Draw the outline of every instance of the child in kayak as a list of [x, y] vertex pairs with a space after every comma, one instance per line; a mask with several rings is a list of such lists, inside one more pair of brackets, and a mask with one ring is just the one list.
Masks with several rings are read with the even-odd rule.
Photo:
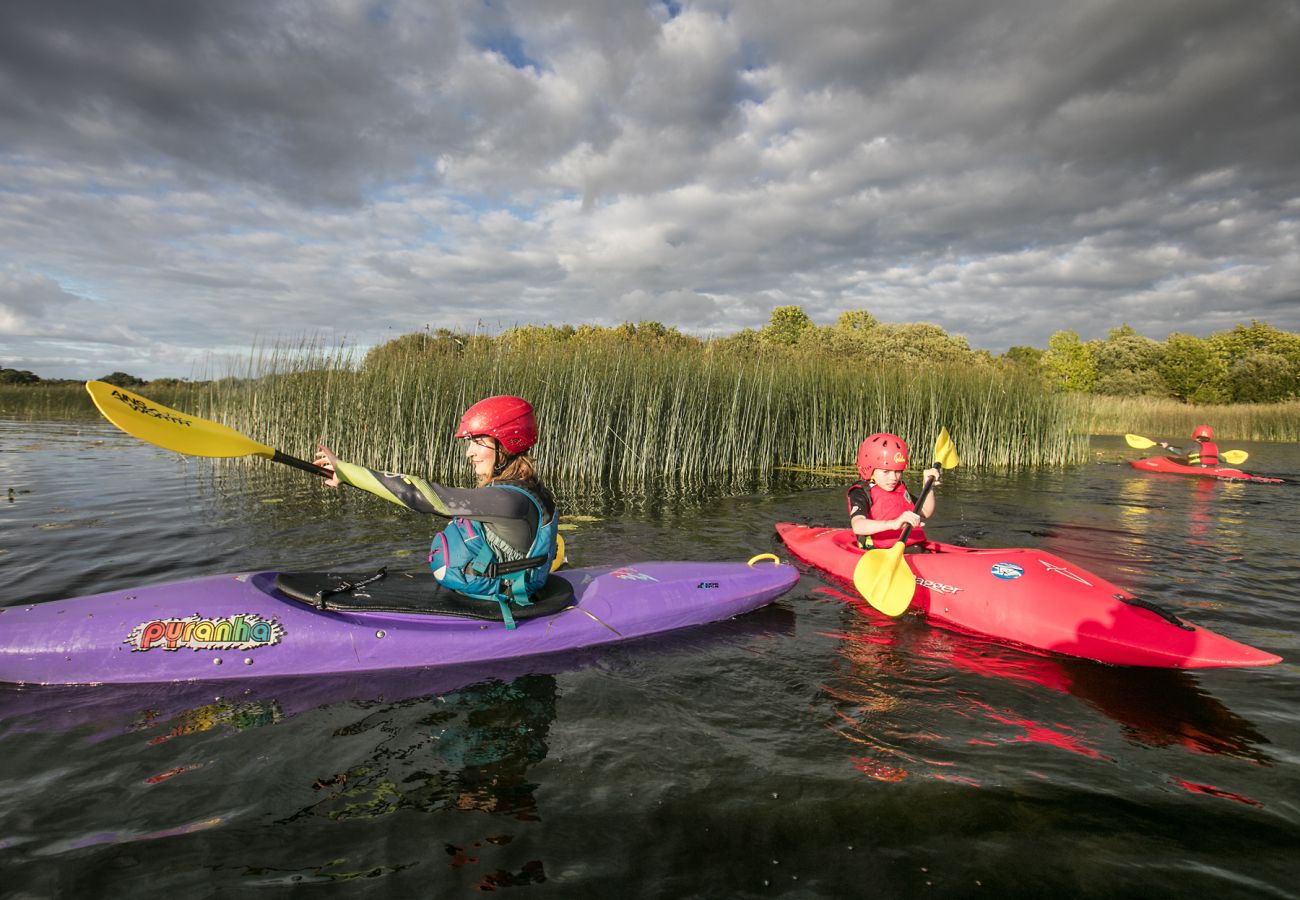
[[527, 452], [536, 442], [537, 430], [533, 407], [519, 396], [492, 396], [473, 405], [464, 414], [454, 437], [467, 440], [466, 451], [478, 484], [474, 489], [453, 488], [403, 474], [381, 472], [341, 461], [322, 441], [313, 462], [334, 474], [324, 483], [334, 489], [345, 482], [412, 510], [452, 519], [433, 541], [428, 562], [441, 586], [476, 599], [493, 600], [500, 605], [507, 628], [515, 627], [510, 605], [523, 606], [545, 584], [557, 551], [558, 520], [554, 499], [542, 483]]
[[1189, 465], [1207, 467], [1216, 467], [1220, 466], [1219, 450], [1213, 440], [1213, 429], [1207, 425], [1199, 425], [1194, 429], [1193, 436], [1196, 443], [1192, 449], [1187, 452], [1186, 457]]
[[[891, 433], [875, 433], [863, 441], [857, 453], [857, 470], [862, 478], [847, 489], [847, 498], [851, 528], [863, 549], [890, 547], [897, 542], [905, 525], [913, 526], [906, 540], [908, 546], [926, 541], [921, 519], [933, 516], [936, 504], [933, 489], [926, 497], [919, 514], [913, 510], [915, 502], [901, 479], [908, 462], [908, 447], [902, 439]], [[936, 467], [924, 470], [923, 478], [939, 484], [940, 472]]]
[[1188, 466], [1217, 467], [1221, 465], [1218, 447], [1213, 441], [1213, 429], [1207, 425], [1198, 425], [1193, 432], [1193, 437], [1196, 442], [1191, 449], [1185, 451], [1166, 442], [1162, 441], [1156, 442], [1161, 447], [1184, 458]]

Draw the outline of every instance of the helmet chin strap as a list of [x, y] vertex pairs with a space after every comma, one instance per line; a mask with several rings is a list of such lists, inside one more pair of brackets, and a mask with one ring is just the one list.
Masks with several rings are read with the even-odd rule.
[[505, 453], [499, 441], [494, 440], [496, 444], [495, 451], [495, 457], [493, 471], [493, 478], [499, 476], [510, 463], [514, 457], [509, 454]]

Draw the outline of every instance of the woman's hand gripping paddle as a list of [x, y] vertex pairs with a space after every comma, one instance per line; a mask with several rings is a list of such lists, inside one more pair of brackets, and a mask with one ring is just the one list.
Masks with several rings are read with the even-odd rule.
[[88, 381], [85, 386], [96, 406], [107, 420], [130, 435], [168, 450], [194, 456], [230, 458], [252, 455], [258, 456], [328, 478], [333, 473], [311, 463], [288, 455], [253, 440], [224, 425], [192, 416], [160, 405], [122, 388], [100, 381]]
[[[867, 550], [855, 567], [853, 579], [856, 589], [877, 610], [891, 617], [899, 616], [907, 610], [915, 593], [916, 583], [915, 577], [903, 557], [905, 543], [912, 527], [909, 523], [903, 530], [897, 542], [883, 550]], [[951, 469], [961, 464], [954, 445], [945, 426], [936, 440], [934, 468]], [[934, 485], [934, 479], [927, 479], [913, 509], [918, 515]]]
[[[1134, 434], [1129, 433], [1124, 435], [1126, 442], [1135, 449], [1147, 449], [1155, 446], [1159, 446], [1182, 457], [1186, 455], [1183, 451], [1165, 442], [1159, 442]], [[1248, 452], [1240, 450], [1229, 450], [1219, 453], [1220, 459], [1231, 465], [1239, 465], [1248, 459]]]

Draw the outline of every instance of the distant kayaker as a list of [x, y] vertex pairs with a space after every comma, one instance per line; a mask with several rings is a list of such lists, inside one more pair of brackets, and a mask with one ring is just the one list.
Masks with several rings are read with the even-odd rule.
[[514, 627], [511, 605], [522, 606], [545, 584], [557, 551], [557, 514], [553, 497], [541, 481], [527, 452], [536, 442], [537, 428], [533, 407], [521, 397], [501, 395], [477, 402], [464, 413], [454, 437], [467, 440], [466, 451], [477, 481], [477, 488], [453, 488], [399, 473], [385, 473], [341, 461], [322, 441], [313, 462], [334, 474], [324, 484], [336, 488], [345, 482], [415, 511], [451, 518], [451, 522], [434, 538], [428, 561], [441, 586], [476, 599], [499, 602], [507, 627]]
[[1192, 449], [1187, 452], [1186, 458], [1189, 465], [1208, 467], [1218, 467], [1220, 463], [1218, 446], [1213, 442], [1213, 429], [1207, 425], [1199, 425], [1194, 429], [1193, 436], [1196, 443]]
[[[925, 542], [923, 519], [933, 515], [936, 504], [934, 491], [927, 495], [919, 516], [913, 509], [915, 502], [901, 478], [908, 464], [908, 447], [900, 437], [890, 433], [876, 433], [865, 439], [860, 445], [857, 456], [857, 469], [861, 479], [848, 488], [847, 498], [851, 529], [863, 548], [886, 548], [896, 543], [905, 526], [913, 526], [906, 540], [908, 546]], [[936, 485], [940, 482], [940, 471], [936, 467], [924, 470], [923, 478], [933, 480]]]

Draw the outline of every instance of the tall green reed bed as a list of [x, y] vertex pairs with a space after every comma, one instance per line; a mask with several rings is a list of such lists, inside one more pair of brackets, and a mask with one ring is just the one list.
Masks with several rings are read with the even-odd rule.
[[1078, 462], [1087, 457], [1087, 436], [1076, 408], [1032, 384], [991, 368], [868, 369], [839, 360], [619, 345], [514, 349], [503, 342], [487, 342], [462, 353], [389, 355], [371, 364], [357, 364], [344, 353], [271, 352], [241, 377], [189, 388], [190, 396], [173, 398], [177, 407], [220, 422], [292, 455], [308, 456], [320, 437], [345, 459], [382, 470], [405, 471], [453, 484], [467, 481], [464, 447], [451, 437], [465, 408], [482, 397], [503, 393], [521, 394], [537, 407], [542, 433], [534, 455], [545, 478], [570, 494], [648, 494], [760, 488], [790, 466], [817, 468], [851, 465], [860, 440], [872, 431], [893, 430], [912, 444], [914, 466], [926, 464], [939, 428], [948, 427], [966, 465], [1024, 468]]
[[0, 416], [18, 419], [69, 420], [91, 420], [98, 415], [85, 389], [79, 384], [55, 384], [51, 385], [0, 385]]
[[1213, 426], [1217, 440], [1242, 440], [1288, 442], [1300, 440], [1300, 401], [1275, 404], [1246, 404], [1193, 406], [1174, 400], [1144, 397], [1075, 396], [1079, 414], [1092, 433], [1107, 434], [1135, 433], [1149, 438], [1178, 444], [1190, 440], [1193, 429], [1201, 423]]
[[[504, 340], [476, 340], [458, 351], [387, 353], [358, 361], [350, 351], [311, 343], [256, 349], [238, 370], [217, 381], [149, 384], [136, 391], [161, 404], [221, 423], [291, 455], [308, 458], [321, 438], [346, 460], [389, 471], [404, 471], [449, 483], [469, 483], [463, 445], [451, 438], [464, 409], [483, 397], [506, 392], [525, 396], [537, 407], [542, 433], [534, 454], [545, 479], [569, 496], [622, 496], [757, 490], [790, 476], [790, 469], [849, 479], [858, 443], [872, 431], [891, 430], [911, 443], [914, 468], [926, 465], [940, 427], [948, 427], [965, 465], [1010, 468], [1063, 465], [1087, 459], [1087, 419], [1078, 404], [1047, 394], [1036, 383], [992, 367], [866, 367], [835, 358], [766, 350], [747, 356], [715, 347], [678, 348], [610, 342], [518, 346]], [[96, 416], [81, 386], [0, 389], [0, 413], [20, 417], [78, 418]]]

